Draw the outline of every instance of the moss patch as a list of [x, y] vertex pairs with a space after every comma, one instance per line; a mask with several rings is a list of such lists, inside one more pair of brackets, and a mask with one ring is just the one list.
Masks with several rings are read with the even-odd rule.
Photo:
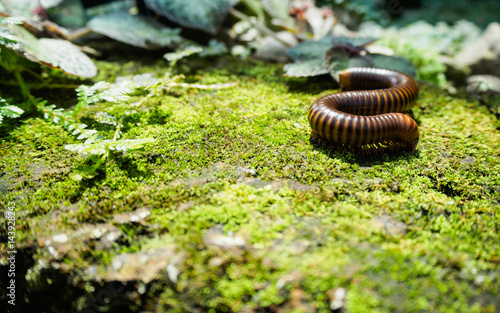
[[[30, 297], [48, 292], [49, 280], [58, 279], [66, 295], [56, 304], [34, 299], [29, 305], [60, 310], [94, 308], [115, 311], [122, 309], [178, 312], [200, 310], [204, 312], [258, 311], [262, 309], [296, 312], [329, 311], [332, 302], [338, 302], [351, 312], [426, 311], [453, 312], [492, 312], [500, 308], [499, 293], [500, 132], [495, 128], [496, 118], [483, 106], [447, 95], [433, 86], [421, 84], [420, 98], [413, 113], [420, 126], [421, 137], [417, 154], [385, 155], [368, 160], [310, 145], [306, 112], [315, 98], [334, 91], [329, 80], [283, 79], [280, 65], [223, 58], [207, 62], [195, 59], [179, 67], [188, 82], [207, 84], [237, 82], [237, 87], [218, 90], [172, 89], [163, 96], [151, 98], [136, 115], [125, 120], [124, 138], [154, 138], [143, 151], [114, 155], [95, 179], [75, 182], [68, 178], [68, 172], [87, 161], [63, 149], [65, 144], [78, 142], [61, 128], [37, 117], [27, 118], [21, 126], [0, 139], [1, 203], [16, 202], [18, 256], [24, 255], [29, 278], [26, 291]], [[124, 280], [119, 288], [104, 280], [108, 271], [119, 272], [117, 260], [129, 253], [142, 253], [152, 258], [163, 246], [174, 247], [179, 254], [152, 282]], [[117, 71], [120, 62], [100, 62], [101, 77], [145, 73], [144, 68], [128, 65]], [[93, 112], [105, 110], [118, 115], [129, 108], [125, 105], [98, 104], [86, 109], [84, 118], [91, 120]], [[137, 210], [149, 213], [143, 221], [120, 222], [115, 216]], [[84, 225], [89, 229], [81, 239], [66, 245], [60, 234], [73, 234]], [[156, 62], [149, 62], [159, 78], [169, 69]], [[335, 290], [346, 290], [345, 299], [335, 299]], [[102, 225], [107, 231], [95, 230], [87, 225]], [[110, 290], [107, 300], [99, 296]]]

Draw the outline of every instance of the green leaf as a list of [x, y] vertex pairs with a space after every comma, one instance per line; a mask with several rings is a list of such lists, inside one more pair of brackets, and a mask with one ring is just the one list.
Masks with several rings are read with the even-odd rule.
[[11, 31], [7, 29], [2, 27], [1, 29], [0, 27], [0, 45], [4, 45], [5, 46], [9, 45], [14, 44], [16, 43], [18, 39]]
[[322, 58], [317, 58], [319, 59], [315, 59], [286, 64], [284, 67], [284, 77], [308, 77], [317, 76], [329, 73]]
[[182, 26], [201, 30], [215, 35], [219, 27], [224, 20], [231, 7], [231, 4], [229, 0], [144, 0], [147, 7], [157, 13]]
[[46, 9], [48, 9], [59, 5], [65, 0], [40, 0], [40, 4]]
[[324, 40], [329, 40], [329, 41], [332, 45], [343, 44], [349, 44], [355, 47], [363, 47], [371, 43], [372, 43], [378, 39], [377, 37], [353, 37], [339, 36], [335, 36], [331, 35], [324, 38]]
[[114, 141], [108, 145], [110, 150], [113, 150], [125, 152], [129, 150], [135, 150], [142, 149], [146, 143], [150, 143], [154, 140], [147, 138], [144, 139], [127, 139]]
[[2, 123], [4, 116], [7, 117], [12, 118], [16, 118], [20, 116], [24, 113], [24, 110], [14, 105], [8, 105], [5, 99], [1, 98], [0, 99], [0, 105], [3, 104], [7, 104], [4, 106], [0, 106], [0, 124]]
[[265, 14], [262, 6], [259, 0], [241, 0], [240, 2], [244, 4], [250, 11], [256, 15], [257, 15], [259, 21], [262, 22], [263, 22], [265, 18]]
[[296, 61], [302, 61], [322, 57], [328, 50], [334, 46], [339, 45], [346, 44], [350, 45], [354, 47], [361, 47], [366, 45], [376, 40], [376, 37], [358, 37], [332, 36], [328, 36], [320, 40], [314, 41], [307, 41], [303, 43], [297, 45], [289, 50], [288, 53], [291, 58]]
[[36, 17], [34, 11], [41, 6], [38, 1], [28, 0], [1, 0], [0, 5], [6, 9], [1, 11], [3, 11], [11, 15], [11, 16], [32, 18]]
[[116, 126], [117, 124], [117, 122], [116, 117], [105, 112], [97, 112], [95, 115], [95, 119], [100, 123], [112, 125]]
[[292, 4], [292, 0], [262, 0], [262, 4], [267, 13], [272, 17], [277, 19], [286, 24], [290, 24], [292, 21], [292, 19], [288, 13]]
[[387, 69], [396, 71], [404, 73], [415, 78], [416, 74], [416, 70], [412, 62], [405, 58], [397, 56], [392, 56], [380, 54], [369, 54], [369, 56], [373, 61], [374, 67]]
[[40, 0], [40, 1], [48, 16], [50, 16], [50, 20], [60, 25], [74, 29], [84, 27], [88, 19], [83, 3], [85, 1], [77, 0]]
[[325, 63], [331, 76], [338, 82], [338, 73], [343, 70], [350, 67], [373, 67], [373, 61], [369, 57], [360, 55], [353, 54], [352, 50], [346, 46], [342, 45], [338, 45], [333, 47], [326, 52], [324, 57]]
[[135, 84], [130, 84], [129, 82], [125, 81], [119, 84], [112, 86], [106, 82], [102, 81], [97, 83], [92, 86], [80, 85], [76, 90], [78, 98], [78, 103], [73, 112], [73, 116], [77, 114], [84, 108], [91, 104], [99, 101], [103, 101], [119, 103], [127, 101], [130, 97], [128, 95], [133, 93], [137, 90]]
[[79, 48], [68, 41], [57, 39], [44, 38], [38, 39], [22, 27], [18, 25], [2, 25], [2, 27], [7, 27], [17, 39], [17, 44], [8, 44], [6, 47], [17, 52], [20, 55], [31, 61], [45, 65], [49, 67], [59, 69], [68, 74], [88, 78], [94, 77], [97, 73], [95, 65], [90, 58], [81, 52]]
[[65, 149], [70, 151], [79, 153], [80, 154], [101, 155], [107, 152], [107, 147], [104, 142], [105, 141], [99, 141], [101, 142], [97, 142], [89, 144], [69, 144], [64, 146]]
[[[19, 64], [22, 59], [17, 53], [9, 49], [5, 48], [3, 48], [0, 44], [0, 66], [4, 67], [7, 71], [11, 72], [21, 67], [22, 69], [22, 65]], [[0, 36], [0, 40], [1, 42], [1, 38]]]
[[69, 174], [69, 178], [74, 181], [81, 181], [83, 178], [83, 176], [81, 172], [77, 171], [74, 171]]
[[83, 130], [77, 138], [77, 140], [81, 140], [84, 139], [89, 138], [98, 132], [96, 131], [98, 130], [89, 129], [91, 130]]
[[16, 118], [20, 116], [24, 113], [24, 110], [16, 106], [12, 105], [6, 105], [8, 106], [4, 106], [0, 107], [0, 114], [10, 118]]
[[169, 61], [170, 66], [174, 66], [177, 62], [183, 58], [184, 58], [193, 54], [199, 53], [203, 51], [203, 48], [199, 46], [188, 46], [174, 52], [168, 53], [166, 53], [163, 57], [167, 60]]
[[136, 87], [132, 83], [132, 86], [129, 82], [125, 81], [112, 87], [106, 89], [101, 92], [97, 95], [99, 99], [109, 102], [120, 103], [130, 100], [130, 94], [136, 92]]
[[7, 17], [3, 18], [0, 18], [0, 24], [15, 24], [20, 25], [18, 24], [23, 24], [23, 20], [22, 18], [14, 17]]
[[98, 101], [98, 97], [94, 97], [98, 90], [106, 88], [110, 85], [107, 82], [101, 81], [91, 86], [82, 85], [74, 89], [77, 93], [79, 105], [82, 104], [88, 105], [97, 101]]
[[391, 56], [379, 54], [373, 54], [367, 53], [364, 55], [356, 53], [355, 47], [342, 45], [337, 45], [328, 50], [325, 56], [325, 62], [332, 77], [338, 82], [338, 73], [346, 68], [359, 67], [372, 67], [388, 69], [408, 74], [413, 77], [416, 75], [416, 71], [412, 63], [408, 60], [404, 58], [396, 56]]
[[[103, 15], [120, 12], [134, 12], [137, 8], [136, 4], [137, 0], [122, 0], [118, 1], [112, 1], [110, 2], [100, 1], [101, 4], [95, 6], [89, 7], [85, 9], [85, 13], [88, 18], [88, 20], [96, 16]], [[77, 0], [80, 1], [82, 0]]]
[[297, 61], [304, 61], [314, 59], [322, 59], [324, 55], [332, 46], [330, 42], [326, 41], [318, 40], [320, 41], [308, 41], [297, 45], [289, 50], [288, 54], [292, 60]]
[[177, 47], [184, 39], [178, 35], [181, 30], [169, 28], [150, 18], [143, 16], [134, 16], [124, 12], [119, 12], [106, 15], [103, 15], [92, 18], [87, 25], [92, 31], [106, 36], [121, 42], [131, 45], [147, 49], [157, 49], [166, 47], [173, 48]]

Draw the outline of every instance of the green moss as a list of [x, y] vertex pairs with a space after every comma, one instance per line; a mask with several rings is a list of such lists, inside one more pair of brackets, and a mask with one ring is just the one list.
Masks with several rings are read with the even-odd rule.
[[[221, 58], [207, 64], [196, 58], [191, 70], [183, 69], [187, 81], [207, 84], [237, 82], [237, 86], [220, 90], [173, 89], [164, 95], [149, 99], [134, 116], [126, 119], [123, 138], [153, 138], [153, 142], [140, 151], [113, 155], [94, 179], [75, 182], [68, 178], [68, 172], [88, 161], [64, 150], [64, 144], [78, 142], [60, 127], [35, 117], [25, 119], [20, 127], [2, 138], [0, 169], [1, 204], [14, 200], [19, 211], [18, 250], [35, 251], [34, 259], [53, 264], [65, 263], [78, 291], [80, 281], [94, 280], [87, 269], [92, 265], [104, 270], [117, 254], [132, 253], [174, 245], [184, 254], [176, 283], [163, 274], [144, 288], [142, 297], [123, 300], [129, 307], [169, 312], [201, 311], [218, 312], [279, 307], [288, 312], [329, 311], [331, 290], [341, 287], [347, 291], [345, 306], [351, 312], [428, 311], [470, 312], [493, 311], [500, 307], [496, 294], [500, 291], [498, 264], [499, 254], [500, 133], [495, 127], [496, 119], [486, 108], [445, 94], [437, 88], [422, 83], [419, 101], [412, 113], [420, 125], [421, 136], [417, 154], [384, 155], [374, 159], [364, 159], [310, 145], [306, 113], [309, 106], [319, 96], [333, 92], [328, 81], [288, 80], [282, 77], [280, 65]], [[82, 223], [93, 224], [108, 223], [118, 227], [122, 235], [108, 250], [94, 250], [83, 245], [74, 247], [60, 259], [55, 259], [33, 240], [81, 228]], [[151, 213], [144, 223], [117, 224], [114, 215], [145, 208]], [[103, 109], [118, 116], [127, 110], [127, 106], [102, 103], [86, 109], [81, 117], [92, 122], [92, 114]], [[209, 242], [215, 231], [219, 237], [244, 239], [244, 244], [226, 247]], [[101, 61], [102, 78], [112, 78], [119, 64]], [[166, 69], [160, 62], [142, 61], [160, 77]], [[131, 64], [123, 67], [119, 75], [142, 73], [146, 70]]]

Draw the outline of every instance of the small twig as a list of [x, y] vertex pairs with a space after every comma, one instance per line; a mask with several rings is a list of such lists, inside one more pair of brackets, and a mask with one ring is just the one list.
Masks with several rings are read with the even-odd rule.
[[123, 116], [118, 122], [118, 124], [117, 124], [114, 136], [112, 140], [115, 141], [119, 139], [121, 134], [121, 129], [123, 125]]
[[27, 68], [23, 68], [22, 70], [27, 72], [31, 74], [37, 78], [41, 81], [45, 80], [39, 75], [31, 70]]
[[29, 99], [31, 95], [30, 94], [29, 89], [24, 82], [19, 70], [15, 69], [13, 72], [15, 78], [17, 82], [17, 84], [15, 85], [19, 86], [21, 93], [24, 99]]

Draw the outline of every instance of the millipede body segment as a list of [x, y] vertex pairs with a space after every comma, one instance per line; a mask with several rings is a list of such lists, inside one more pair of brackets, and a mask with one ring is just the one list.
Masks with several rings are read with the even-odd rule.
[[418, 97], [418, 86], [414, 79], [405, 74], [390, 70], [375, 68], [349, 68], [339, 73], [339, 83], [348, 91], [324, 96], [318, 99], [311, 105], [308, 115], [310, 125], [314, 135], [339, 148], [346, 148], [367, 153], [386, 148], [415, 150], [419, 137], [418, 125], [410, 116], [400, 113], [390, 113], [406, 111]]

